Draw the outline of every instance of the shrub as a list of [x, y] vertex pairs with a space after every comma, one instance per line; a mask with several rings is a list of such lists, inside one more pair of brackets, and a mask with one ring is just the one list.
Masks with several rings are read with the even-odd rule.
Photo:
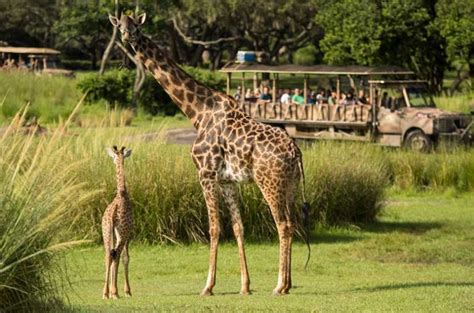
[[[113, 106], [118, 105], [122, 107], [130, 108], [132, 103], [133, 89], [136, 74], [135, 70], [119, 69], [107, 71], [101, 77], [94, 73], [89, 74], [80, 79], [78, 86], [83, 92], [89, 89], [88, 102], [94, 102], [104, 100]], [[168, 115], [173, 115], [178, 111], [177, 107], [163, 89], [151, 75], [147, 75], [138, 100], [138, 105], [148, 113], [154, 115], [161, 113]], [[213, 73], [208, 71], [190, 67], [186, 67], [185, 70], [203, 84], [209, 87], [219, 90], [223, 88], [223, 80]]]
[[313, 45], [311, 44], [297, 50], [294, 54], [293, 59], [295, 64], [302, 65], [311, 65], [315, 64], [318, 58], [318, 54], [319, 52], [317, 48]]

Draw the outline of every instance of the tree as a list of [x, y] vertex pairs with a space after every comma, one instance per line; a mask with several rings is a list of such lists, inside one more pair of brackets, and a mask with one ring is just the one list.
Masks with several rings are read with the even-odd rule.
[[457, 65], [458, 76], [451, 89], [454, 91], [465, 79], [474, 77], [474, 24], [473, 20], [474, 12], [474, 0], [440, 0], [436, 5], [437, 16], [435, 23], [441, 34], [445, 39], [447, 44], [447, 54], [451, 63]]
[[286, 52], [290, 59], [296, 50], [316, 40], [320, 33], [313, 20], [316, 9], [315, 0], [307, 0], [303, 1], [291, 0], [260, 1], [256, 0], [241, 1], [225, 0], [208, 0], [197, 2], [190, 0], [182, 0], [181, 5], [177, 7], [175, 22], [175, 28], [185, 42], [192, 46], [194, 51], [198, 47], [200, 54], [205, 48], [213, 54], [213, 59], [219, 59], [222, 55], [223, 50], [227, 50], [232, 59], [240, 48], [266, 52], [270, 59], [278, 60], [282, 51]]
[[52, 30], [55, 21], [58, 17], [58, 7], [61, 1], [39, 0], [2, 0], [0, 3], [0, 19], [3, 23], [0, 23], [0, 40], [5, 41], [14, 46], [36, 46], [45, 47], [52, 46], [54, 42], [54, 38]]
[[325, 53], [324, 60], [331, 64], [360, 64], [367, 65], [390, 64], [403, 66], [413, 69], [423, 78], [427, 79], [434, 90], [440, 91], [444, 72], [446, 65], [446, 58], [443, 39], [436, 28], [432, 27], [432, 23], [435, 13], [430, 6], [432, 1], [423, 2], [422, 0], [407, 1], [395, 0], [338, 0], [321, 5], [320, 10], [314, 19], [323, 27], [325, 34], [321, 42], [321, 50]]
[[70, 1], [67, 5], [63, 6], [60, 11], [59, 18], [54, 27], [55, 32], [59, 41], [57, 44], [58, 47], [66, 47], [77, 49], [86, 55], [88, 55], [91, 62], [91, 68], [96, 70], [97, 64], [97, 59], [101, 56], [109, 37], [108, 34], [111, 28], [107, 18], [110, 7], [100, 1]]

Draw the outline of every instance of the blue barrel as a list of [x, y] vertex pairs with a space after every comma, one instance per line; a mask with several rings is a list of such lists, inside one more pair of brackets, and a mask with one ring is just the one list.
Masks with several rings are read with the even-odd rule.
[[250, 62], [255, 62], [256, 60], [256, 56], [255, 52], [251, 51], [238, 51], [237, 56], [237, 62], [243, 63]]

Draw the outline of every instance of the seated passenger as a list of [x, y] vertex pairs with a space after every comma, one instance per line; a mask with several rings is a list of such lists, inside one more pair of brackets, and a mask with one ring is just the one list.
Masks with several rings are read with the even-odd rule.
[[325, 92], [324, 89], [321, 89], [317, 95], [316, 97], [317, 103], [321, 104], [325, 102], [327, 100], [325, 96]]
[[280, 99], [280, 102], [283, 104], [287, 104], [291, 103], [291, 98], [290, 91], [289, 89], [285, 89]]
[[245, 95], [245, 99], [247, 100], [253, 98], [254, 98], [254, 96], [250, 88], [248, 89], [247, 90]]
[[264, 87], [263, 89], [263, 93], [260, 95], [259, 100], [263, 101], [264, 102], [270, 102], [272, 99], [272, 95], [271, 97], [269, 89], [268, 87]]
[[391, 104], [389, 102], [388, 93], [386, 92], [384, 92], [381, 99], [381, 106], [386, 108], [390, 109]]
[[357, 101], [358, 104], [368, 104], [367, 98], [365, 97], [365, 93], [363, 89], [361, 89], [358, 94]]
[[259, 88], [255, 89], [254, 93], [254, 97], [259, 98], [260, 98], [261, 93]]
[[236, 100], [240, 100], [240, 98], [241, 100], [242, 90], [241, 86], [238, 86], [235, 95], [234, 93], [234, 97]]
[[294, 94], [291, 99], [293, 103], [301, 105], [304, 105], [304, 97], [300, 95], [300, 90], [301, 89], [297, 88], [294, 90]]
[[328, 98], [328, 104], [332, 105], [336, 105], [337, 103], [337, 92], [333, 90], [332, 92], [331, 90], [331, 94]]
[[310, 98], [308, 99], [308, 103], [311, 104], [317, 104], [318, 102], [317, 103], [317, 98], [318, 94], [314, 91], [310, 93]]
[[343, 99], [341, 104], [347, 106], [347, 105], [351, 105], [355, 104], [355, 100], [354, 95], [352, 90], [349, 90], [347, 94], [344, 99]]

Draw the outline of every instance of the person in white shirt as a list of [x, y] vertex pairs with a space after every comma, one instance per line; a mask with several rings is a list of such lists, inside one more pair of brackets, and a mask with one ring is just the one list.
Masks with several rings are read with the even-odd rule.
[[287, 104], [291, 103], [291, 97], [290, 93], [288, 89], [285, 89], [285, 90], [280, 99], [280, 102], [283, 104]]

